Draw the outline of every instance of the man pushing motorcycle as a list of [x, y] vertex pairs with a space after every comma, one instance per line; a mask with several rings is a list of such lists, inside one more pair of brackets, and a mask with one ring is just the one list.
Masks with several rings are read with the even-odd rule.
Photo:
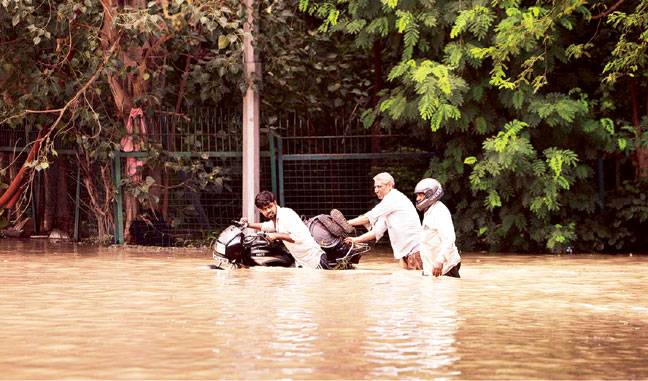
[[403, 268], [411, 270], [420, 270], [424, 268], [420, 253], [420, 240], [421, 224], [415, 208], [411, 201], [402, 193], [396, 189], [394, 178], [388, 173], [384, 172], [374, 176], [374, 192], [380, 201], [374, 208], [364, 214], [349, 220], [348, 223], [353, 226], [369, 225], [369, 230], [358, 237], [347, 237], [345, 241], [352, 244], [373, 241], [377, 241], [388, 231], [394, 257]]
[[240, 222], [247, 223], [248, 227], [266, 232], [266, 239], [269, 241], [282, 240], [290, 253], [295, 259], [297, 266], [306, 268], [317, 269], [329, 269], [328, 262], [326, 254], [311, 235], [307, 227], [302, 220], [293, 209], [286, 207], [279, 206], [273, 193], [268, 191], [262, 191], [255, 196], [255, 205], [261, 213], [261, 214], [269, 220], [261, 223], [248, 223], [246, 218], [242, 218]]

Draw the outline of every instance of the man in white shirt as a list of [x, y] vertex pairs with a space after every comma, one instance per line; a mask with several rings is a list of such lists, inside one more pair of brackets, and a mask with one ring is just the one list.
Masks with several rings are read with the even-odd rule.
[[[295, 211], [289, 208], [278, 206], [274, 195], [268, 191], [261, 191], [255, 198], [255, 204], [259, 211], [269, 220], [262, 223], [249, 223], [248, 227], [266, 232], [266, 237], [269, 241], [282, 240], [290, 253], [295, 259], [297, 266], [306, 268], [317, 269], [328, 269], [326, 254], [324, 252], [311, 235], [307, 227]], [[240, 220], [244, 222], [248, 222], [244, 219]]]
[[443, 275], [460, 278], [459, 271], [461, 264], [461, 258], [455, 243], [456, 238], [451, 215], [447, 207], [439, 200], [443, 195], [442, 185], [436, 180], [429, 177], [420, 181], [415, 187], [416, 201], [416, 207], [419, 211], [424, 212], [424, 216], [420, 238], [421, 242], [421, 256], [423, 263], [423, 276], [433, 275], [437, 277]]
[[349, 243], [358, 243], [367, 242], [375, 239], [377, 242], [388, 230], [394, 257], [399, 260], [402, 267], [406, 269], [422, 269], [422, 264], [419, 247], [421, 227], [418, 215], [411, 201], [402, 193], [394, 188], [395, 182], [393, 178], [389, 173], [384, 172], [374, 176], [374, 191], [380, 202], [374, 208], [362, 215], [348, 221], [352, 226], [370, 225], [370, 230], [359, 237], [348, 237], [345, 241]]

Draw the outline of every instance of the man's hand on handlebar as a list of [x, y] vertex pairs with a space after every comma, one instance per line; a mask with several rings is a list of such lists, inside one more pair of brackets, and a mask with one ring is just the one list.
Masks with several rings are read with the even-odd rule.
[[346, 244], [350, 244], [352, 245], [356, 243], [357, 239], [357, 237], [346, 237], [344, 240], [344, 241]]

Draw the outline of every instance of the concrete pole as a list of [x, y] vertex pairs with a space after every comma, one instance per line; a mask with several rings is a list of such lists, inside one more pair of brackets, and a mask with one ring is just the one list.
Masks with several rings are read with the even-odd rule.
[[247, 22], [244, 23], [243, 53], [245, 76], [247, 87], [243, 101], [243, 188], [243, 209], [242, 214], [251, 222], [259, 221], [259, 215], [254, 204], [254, 198], [260, 189], [260, 160], [259, 156], [260, 100], [258, 90], [253, 82], [261, 78], [261, 72], [253, 44], [253, 33], [257, 32], [254, 19], [254, 0], [244, 0], [247, 14]]

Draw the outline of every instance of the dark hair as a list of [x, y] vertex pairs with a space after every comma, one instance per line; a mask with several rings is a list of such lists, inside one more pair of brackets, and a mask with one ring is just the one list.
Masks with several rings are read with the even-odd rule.
[[257, 208], [262, 208], [274, 202], [275, 202], [275, 197], [273, 193], [265, 190], [258, 193], [255, 198], [255, 204]]

